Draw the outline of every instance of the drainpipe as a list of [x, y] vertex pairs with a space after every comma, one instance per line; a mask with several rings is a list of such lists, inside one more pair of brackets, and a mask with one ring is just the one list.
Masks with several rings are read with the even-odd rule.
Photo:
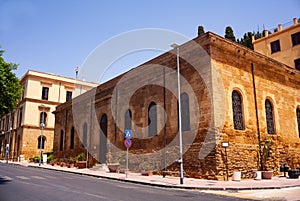
[[167, 174], [167, 170], [166, 153], [166, 142], [167, 138], [166, 133], [166, 97], [165, 80], [165, 68], [163, 68], [163, 94], [164, 110], [164, 124], [165, 122], [164, 129], [164, 164], [163, 175], [163, 179]]
[[257, 101], [256, 88], [255, 81], [254, 70], [254, 66], [252, 62], [251, 65], [252, 76], [253, 86], [254, 97], [255, 109], [256, 119], [257, 129], [257, 133], [259, 149], [259, 157], [260, 167], [259, 169], [263, 168], [262, 167], [262, 155], [260, 147], [261, 147], [261, 139], [260, 130], [259, 121], [258, 112]]

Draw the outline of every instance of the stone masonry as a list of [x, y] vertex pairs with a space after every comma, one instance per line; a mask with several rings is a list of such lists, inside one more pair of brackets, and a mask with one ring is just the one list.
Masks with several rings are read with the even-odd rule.
[[[268, 169], [279, 175], [280, 162], [289, 162], [293, 161], [299, 166], [300, 139], [297, 127], [296, 108], [300, 106], [300, 73], [296, 70], [244, 47], [223, 38], [213, 33], [208, 32], [180, 46], [181, 95], [185, 96], [183, 121], [185, 125], [183, 132], [184, 166], [185, 176], [199, 178], [224, 180], [225, 176], [225, 161], [224, 150], [221, 146], [221, 142], [228, 141], [230, 146], [227, 148], [229, 176], [235, 171], [249, 172], [261, 169], [259, 145], [265, 138], [271, 139], [274, 143], [272, 155], [267, 164]], [[104, 163], [119, 162], [124, 169], [125, 148], [123, 144], [123, 138], [126, 121], [126, 113], [130, 108], [131, 114], [131, 128], [133, 132], [132, 146], [129, 150], [129, 169], [133, 171], [154, 170], [160, 175], [165, 167], [170, 174], [178, 174], [179, 168], [177, 161], [179, 157], [178, 134], [178, 115], [176, 57], [175, 49], [155, 58], [136, 68], [103, 84], [96, 88], [77, 97], [71, 102], [59, 105], [55, 110], [54, 154], [56, 158], [62, 158], [75, 157], [88, 149], [90, 167], [97, 162]], [[232, 91], [237, 90], [242, 98], [242, 112], [244, 129], [240, 130], [234, 129], [232, 103]], [[275, 128], [275, 134], [267, 134], [265, 103], [267, 97], [273, 105]], [[74, 142], [74, 148], [69, 147], [72, 140], [71, 133], [72, 127], [75, 133]], [[150, 129], [155, 129], [155, 135], [149, 137]], [[258, 123], [256, 115], [255, 97], [257, 102]], [[153, 103], [155, 110], [151, 111]], [[155, 121], [155, 126], [150, 124]], [[155, 118], [151, 119], [153, 113]]]

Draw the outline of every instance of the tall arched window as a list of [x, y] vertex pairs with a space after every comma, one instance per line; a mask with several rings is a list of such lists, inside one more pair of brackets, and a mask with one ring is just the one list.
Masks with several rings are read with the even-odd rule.
[[60, 151], [63, 151], [63, 144], [64, 136], [64, 132], [65, 131], [61, 130], [60, 137]]
[[268, 134], [275, 134], [275, 126], [274, 121], [273, 106], [269, 99], [267, 99], [266, 98], [265, 103], [266, 118], [267, 128]]
[[100, 120], [100, 142], [99, 157], [99, 161], [101, 164], [105, 164], [106, 163], [107, 149], [107, 139], [108, 123], [108, 119], [106, 114], [103, 114]]
[[85, 147], [87, 146], [87, 123], [84, 123], [83, 128], [83, 137], [82, 142], [83, 140], [82, 146]]
[[46, 140], [46, 137], [44, 136], [39, 136], [38, 139], [38, 149], [42, 148], [43, 149], [44, 149], [44, 145]]
[[296, 110], [297, 121], [298, 127], [298, 135], [300, 139], [300, 110], [298, 107]]
[[75, 134], [75, 130], [73, 126], [71, 129], [70, 143], [70, 149], [74, 149], [74, 144]]
[[45, 127], [47, 125], [47, 121], [46, 123], [47, 119], [47, 113], [45, 112], [41, 112], [40, 115], [40, 126], [42, 122], [43, 124], [44, 122]]
[[131, 130], [132, 128], [132, 114], [130, 109], [128, 109], [125, 113], [125, 130]]
[[233, 117], [234, 129], [239, 130], [243, 130], [244, 128], [243, 110], [243, 104], [241, 96], [238, 91], [234, 90], [232, 93], [232, 105]]
[[182, 93], [181, 96], [181, 117], [182, 127], [182, 131], [189, 131], [190, 129], [190, 118], [189, 101], [189, 97], [187, 93]]
[[148, 136], [151, 137], [155, 136], [157, 133], [157, 111], [156, 104], [155, 102], [151, 102], [148, 108]]

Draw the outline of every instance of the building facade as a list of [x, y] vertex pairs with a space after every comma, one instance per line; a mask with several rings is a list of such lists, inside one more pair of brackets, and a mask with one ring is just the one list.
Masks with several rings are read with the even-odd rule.
[[278, 27], [270, 31], [268, 30], [264, 30], [264, 37], [256, 40], [252, 38], [254, 50], [283, 63], [293, 68], [300, 70], [300, 19], [294, 18], [292, 22], [287, 23], [283, 24], [279, 24]]
[[[226, 160], [228, 164], [229, 177], [235, 171], [250, 172], [262, 169], [262, 159], [261, 146], [266, 139], [273, 142], [272, 153], [268, 158], [266, 168], [278, 175], [281, 162], [299, 166], [300, 138], [300, 71], [294, 68], [228, 40], [213, 33], [208, 32], [180, 46], [180, 80], [181, 126], [183, 142], [183, 164], [186, 177], [224, 180], [226, 175]], [[66, 103], [57, 106], [55, 114], [54, 154], [56, 158], [75, 157], [81, 153], [88, 153], [88, 159], [90, 167], [96, 163], [110, 163], [117, 160], [124, 167], [126, 151], [124, 144], [124, 130], [133, 130], [132, 145], [129, 150], [129, 170], [138, 171], [149, 169], [175, 174], [179, 171], [178, 159], [180, 159], [179, 152], [179, 112], [176, 63], [176, 50], [171, 50], [129, 71]], [[222, 142], [228, 142], [227, 155], [222, 146]]]
[[[20, 83], [23, 89], [23, 93], [20, 101], [14, 113], [8, 114], [2, 117], [0, 127], [1, 133], [0, 137], [1, 149], [1, 156], [5, 157], [7, 144], [9, 144], [9, 152], [8, 157], [9, 159], [18, 160], [20, 155], [27, 160], [32, 157], [40, 155], [40, 145], [44, 153], [45, 152], [52, 152], [53, 150], [54, 125], [55, 121], [53, 112], [56, 106], [70, 100], [74, 97], [74, 85], [77, 81], [74, 79], [56, 75], [29, 70], [20, 80]], [[98, 85], [95, 83], [82, 83], [82, 93]], [[45, 124], [42, 130], [41, 128], [41, 123]]]

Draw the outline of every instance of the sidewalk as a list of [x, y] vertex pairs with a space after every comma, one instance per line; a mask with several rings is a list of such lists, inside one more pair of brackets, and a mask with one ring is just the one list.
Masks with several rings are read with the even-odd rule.
[[[267, 190], [271, 194], [282, 191], [284, 192], [293, 191], [288, 193], [293, 195], [294, 199], [287, 199], [290, 200], [300, 200], [300, 179], [291, 179], [283, 177], [274, 177], [270, 180], [252, 180], [230, 181], [221, 181], [207, 180], [188, 178], [184, 178], [184, 184], [179, 184], [179, 178], [175, 177], [167, 176], [164, 178], [161, 176], [156, 175], [150, 176], [143, 176], [139, 173], [135, 173], [129, 172], [127, 179], [125, 174], [115, 173], [109, 173], [103, 170], [96, 170], [71, 168], [56, 166], [52, 166], [48, 164], [42, 165], [40, 167], [38, 163], [16, 162], [9, 162], [10, 164], [14, 164], [29, 167], [40, 168], [58, 171], [73, 173], [77, 174], [109, 179], [118, 180], [126, 182], [136, 183], [146, 185], [169, 188], [193, 189], [196, 190], [208, 191], [220, 194], [226, 194], [230, 193], [230, 196], [234, 196], [233, 194], [240, 191], [247, 192], [251, 194], [256, 193], [255, 189], [256, 190]], [[7, 161], [0, 161], [0, 162], [4, 163]], [[283, 194], [280, 198], [284, 198]]]

